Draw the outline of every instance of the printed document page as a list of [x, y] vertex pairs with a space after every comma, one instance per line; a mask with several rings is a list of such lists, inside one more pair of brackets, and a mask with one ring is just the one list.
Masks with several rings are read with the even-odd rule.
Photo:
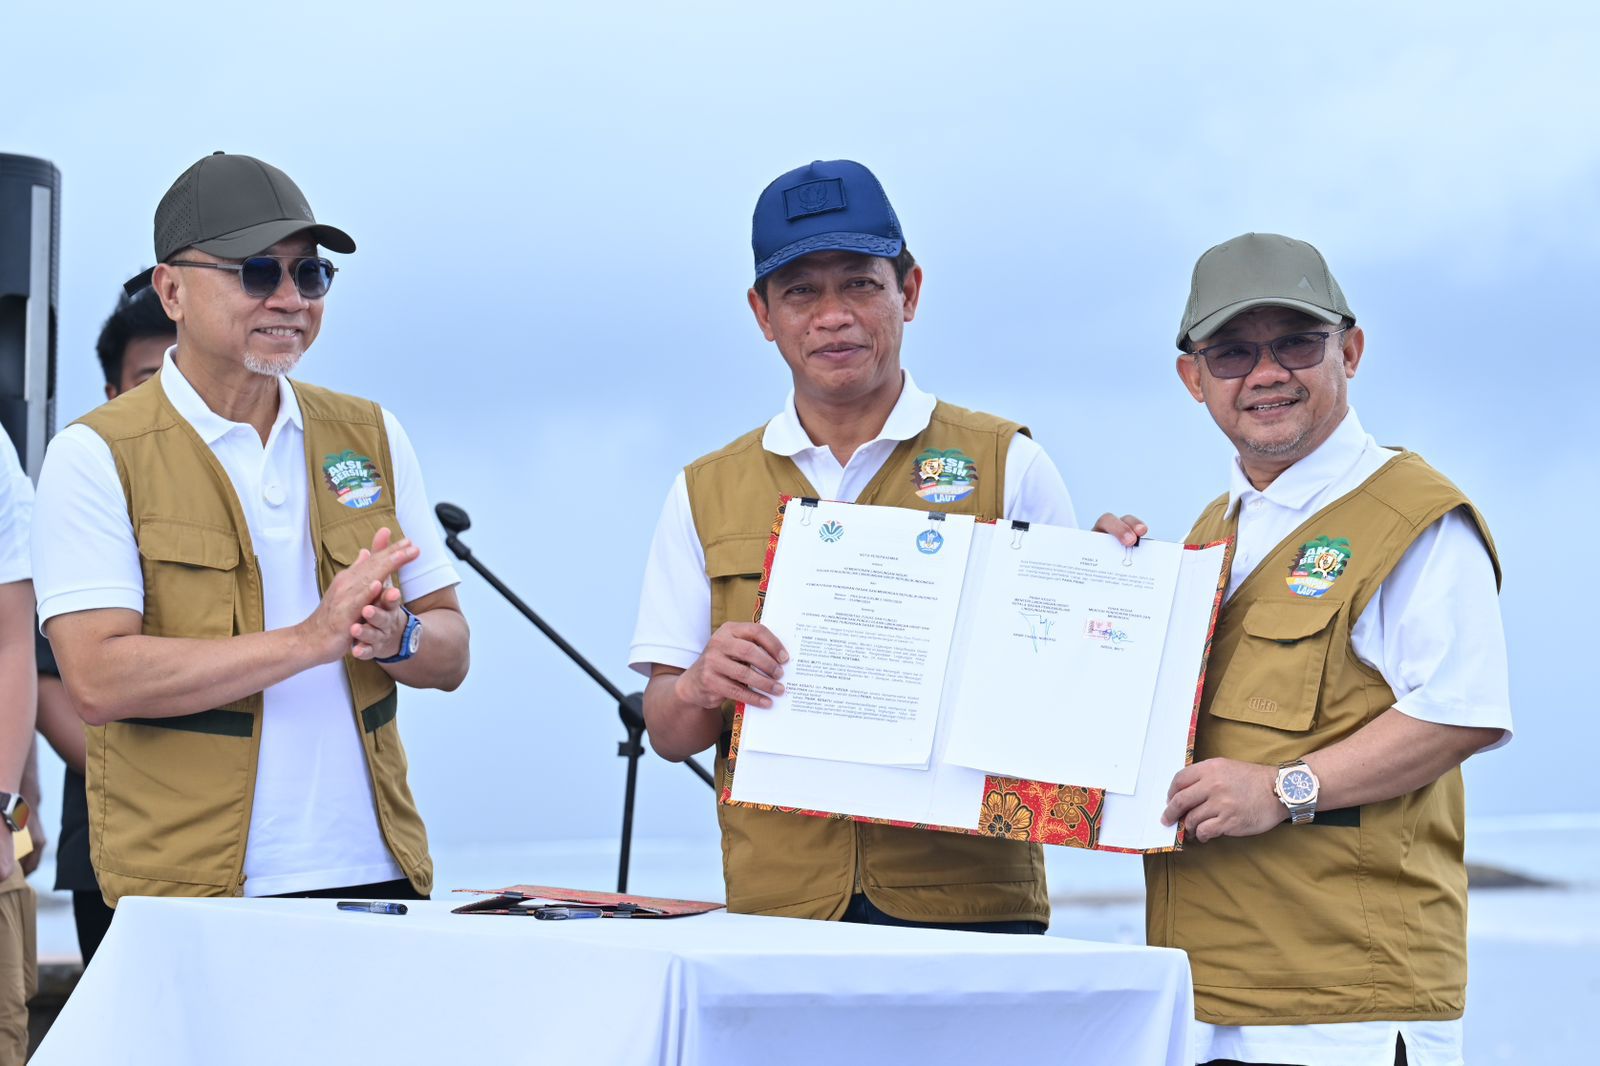
[[[928, 768], [874, 765], [782, 756], [749, 750], [742, 740], [732, 787], [733, 800], [964, 829], [977, 829], [981, 815], [986, 773], [946, 761], [942, 754], [949, 735], [947, 710], [941, 710]], [[974, 537], [952, 646], [967, 647], [975, 613], [970, 602], [978, 585], [972, 578], [984, 568], [992, 538]], [[949, 701], [960, 677], [969, 666], [966, 656], [953, 655], [948, 662], [945, 677], [945, 703]], [[744, 730], [767, 711], [748, 707], [744, 714]]]
[[1226, 553], [1226, 544], [1182, 552], [1177, 587], [1135, 791], [1131, 795], [1106, 793], [1100, 829], [1099, 845], [1136, 850], [1173, 847], [1176, 842], [1176, 827], [1161, 825], [1160, 817], [1166, 806], [1168, 788], [1174, 775], [1186, 765], [1189, 741], [1214, 606]]
[[982, 666], [965, 672], [951, 709], [954, 719], [945, 758], [993, 774], [1134, 793], [1172, 606], [1182, 546], [1146, 539], [1130, 551], [1109, 535], [1061, 527], [1005, 523], [980, 529], [978, 535], [996, 537], [984, 572], [973, 576], [982, 588], [971, 643], [954, 654]]
[[939, 717], [940, 699], [974, 526], [972, 515], [938, 515], [907, 509], [796, 501], [790, 502], [775, 554], [762, 620], [791, 654], [782, 679], [786, 690], [770, 708], [749, 708], [744, 716], [741, 751], [898, 767], [928, 768]]

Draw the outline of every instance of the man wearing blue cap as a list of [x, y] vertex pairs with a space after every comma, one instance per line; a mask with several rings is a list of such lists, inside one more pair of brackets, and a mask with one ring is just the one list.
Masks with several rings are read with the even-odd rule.
[[[918, 307], [923, 273], [907, 249], [898, 220], [880, 184], [865, 166], [844, 161], [817, 162], [782, 175], [762, 192], [753, 217], [755, 281], [747, 296], [757, 324], [791, 369], [794, 387], [782, 410], [763, 426], [685, 468], [671, 488], [653, 541], [630, 660], [649, 679], [644, 708], [653, 746], [665, 758], [679, 761], [717, 743], [721, 772], [734, 702], [764, 708], [780, 692], [787, 653], [769, 630], [751, 620], [775, 507], [781, 494], [1075, 525], [1073, 507], [1056, 467], [1019, 424], [945, 403], [918, 388], [900, 362], [902, 331]], [[1041, 848], [1027, 843], [919, 831], [719, 805], [728, 904], [732, 911], [835, 920], [1015, 932], [1042, 932], [1050, 918]]]

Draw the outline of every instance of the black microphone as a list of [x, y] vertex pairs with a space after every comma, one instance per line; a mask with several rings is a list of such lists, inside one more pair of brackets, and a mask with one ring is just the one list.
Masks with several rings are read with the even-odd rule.
[[471, 528], [471, 522], [467, 512], [458, 506], [444, 501], [435, 506], [436, 516], [444, 528], [452, 534], [459, 534]]

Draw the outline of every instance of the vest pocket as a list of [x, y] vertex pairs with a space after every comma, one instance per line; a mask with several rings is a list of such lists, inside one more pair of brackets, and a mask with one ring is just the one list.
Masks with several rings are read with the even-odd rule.
[[142, 520], [137, 535], [145, 588], [143, 632], [148, 635], [196, 638], [219, 638], [235, 635], [234, 610], [235, 573], [240, 561], [239, 541], [233, 530], [199, 524], [184, 520], [154, 517]]
[[769, 533], [732, 536], [720, 540], [706, 547], [706, 570], [711, 590], [711, 621], [713, 630], [724, 621], [746, 622], [753, 620], [759, 586], [764, 567]]
[[1321, 680], [1342, 602], [1314, 600], [1289, 602], [1258, 601], [1249, 606], [1241, 623], [1242, 634], [1238, 647], [1228, 662], [1208, 710], [1211, 716], [1301, 733], [1314, 724]]

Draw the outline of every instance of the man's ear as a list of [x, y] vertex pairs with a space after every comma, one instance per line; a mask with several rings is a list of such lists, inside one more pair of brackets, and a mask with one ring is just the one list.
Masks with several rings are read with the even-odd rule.
[[774, 341], [775, 337], [770, 324], [770, 312], [767, 302], [753, 286], [747, 293], [747, 298], [758, 325], [767, 340]]
[[166, 263], [156, 265], [151, 280], [151, 284], [169, 319], [176, 323], [183, 321], [178, 299], [178, 294], [180, 287], [180, 278], [178, 272]]
[[1202, 386], [1202, 379], [1203, 371], [1199, 364], [1199, 357], [1186, 353], [1178, 356], [1176, 363], [1176, 371], [1193, 398], [1198, 402], [1205, 403], [1205, 398]]
[[914, 318], [923, 282], [923, 268], [919, 265], [914, 265], [905, 280], [902, 289], [904, 300], [903, 322], [911, 322]]
[[1347, 379], [1353, 379], [1364, 351], [1364, 331], [1358, 326], [1353, 326], [1346, 332], [1342, 352], [1342, 356], [1344, 367], [1344, 372]]

